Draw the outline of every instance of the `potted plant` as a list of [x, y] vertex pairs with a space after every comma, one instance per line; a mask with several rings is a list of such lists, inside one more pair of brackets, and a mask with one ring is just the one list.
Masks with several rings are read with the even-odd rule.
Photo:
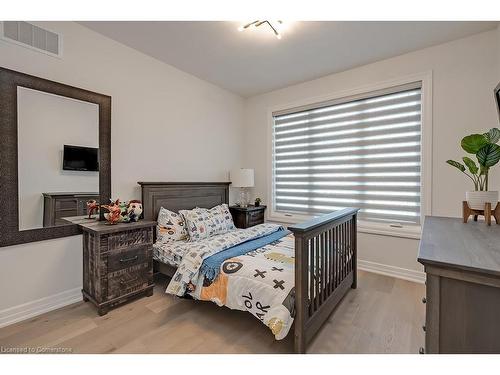
[[255, 200], [254, 204], [256, 207], [260, 206], [261, 200], [261, 198], [257, 197]]
[[447, 160], [447, 163], [459, 170], [472, 180], [474, 185], [475, 190], [466, 192], [466, 199], [470, 208], [478, 210], [484, 210], [486, 202], [490, 202], [494, 208], [498, 201], [499, 195], [498, 191], [489, 191], [488, 181], [490, 169], [500, 161], [500, 146], [496, 144], [500, 139], [500, 129], [496, 128], [492, 128], [487, 133], [481, 134], [472, 134], [463, 138], [461, 142], [461, 146], [463, 150], [470, 154], [475, 155], [478, 163], [466, 156], [462, 158], [464, 164], [453, 160]]

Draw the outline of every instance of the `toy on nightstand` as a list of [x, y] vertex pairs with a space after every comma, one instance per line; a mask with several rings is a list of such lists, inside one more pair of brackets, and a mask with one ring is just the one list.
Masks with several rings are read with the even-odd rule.
[[113, 202], [113, 201], [108, 205], [102, 205], [101, 207], [106, 210], [109, 212], [103, 215], [108, 222], [108, 223], [112, 225], [116, 224], [122, 221], [122, 209], [119, 198], [117, 200]]
[[96, 200], [90, 200], [86, 202], [87, 207], [88, 219], [94, 219], [93, 215], [94, 211], [97, 213], [99, 212], [99, 205]]
[[134, 222], [138, 221], [143, 211], [142, 204], [140, 200], [130, 200], [128, 203], [127, 207], [127, 211], [130, 222]]

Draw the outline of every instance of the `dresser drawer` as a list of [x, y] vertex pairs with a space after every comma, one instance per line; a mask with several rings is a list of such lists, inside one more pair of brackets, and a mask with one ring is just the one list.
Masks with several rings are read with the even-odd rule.
[[248, 214], [248, 225], [251, 226], [263, 223], [264, 221], [264, 212], [260, 210], [258, 211], [250, 211]]
[[133, 246], [144, 245], [153, 245], [153, 228], [141, 228], [143, 229], [132, 230], [120, 232], [115, 234], [111, 234], [107, 237], [103, 237], [101, 241], [101, 247], [103, 252], [108, 251], [112, 252], [118, 250], [127, 249]]
[[150, 266], [150, 262], [144, 263], [117, 271], [108, 274], [108, 282], [107, 299], [110, 300], [141, 290], [145, 288], [152, 283], [152, 271]]
[[55, 209], [58, 210], [62, 210], [71, 209], [76, 211], [77, 207], [77, 200], [75, 199], [57, 199], [55, 202]]
[[108, 253], [108, 257], [107, 262], [108, 272], [112, 272], [138, 265], [143, 263], [147, 263], [151, 261], [152, 255], [152, 249], [150, 245], [143, 245], [145, 246], [136, 247], [129, 249], [117, 251], [112, 252]]
[[55, 219], [58, 219], [68, 217], [77, 216], [78, 214], [77, 210], [75, 209], [63, 209], [59, 210], [56, 210], [54, 215]]

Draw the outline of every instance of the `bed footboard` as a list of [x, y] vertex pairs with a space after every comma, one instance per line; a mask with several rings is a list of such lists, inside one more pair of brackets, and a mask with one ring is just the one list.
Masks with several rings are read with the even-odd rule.
[[356, 222], [358, 209], [349, 208], [328, 214], [288, 228], [295, 235], [295, 304], [296, 308], [295, 323], [295, 353], [305, 353], [307, 343], [312, 339], [318, 330], [327, 319], [338, 303], [350, 288], [356, 288], [357, 277]]

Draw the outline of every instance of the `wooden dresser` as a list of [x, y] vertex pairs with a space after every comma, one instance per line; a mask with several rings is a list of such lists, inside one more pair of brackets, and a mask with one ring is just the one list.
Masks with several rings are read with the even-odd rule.
[[43, 223], [43, 227], [68, 224], [63, 218], [86, 215], [87, 213], [87, 201], [92, 200], [99, 201], [99, 193], [93, 192], [82, 193], [68, 192], [58, 192], [54, 193], [43, 193], [44, 200]]
[[110, 308], [128, 301], [139, 296], [145, 295], [150, 296], [153, 292], [153, 256], [152, 252], [153, 238], [156, 222], [142, 220], [135, 223], [126, 223], [111, 225], [98, 221], [80, 222], [79, 224], [83, 231], [83, 287], [82, 291], [84, 300], [93, 302], [97, 306], [99, 315], [105, 315]]
[[461, 218], [426, 217], [419, 250], [418, 261], [424, 265], [426, 274], [426, 295], [422, 301], [426, 303], [425, 348], [421, 348], [421, 353], [500, 353], [500, 225], [487, 226], [485, 222], [475, 222], [463, 223]]
[[266, 207], [262, 205], [258, 206], [249, 205], [248, 207], [230, 206], [229, 209], [233, 218], [234, 223], [237, 228], [248, 228], [260, 224], [264, 223], [264, 214]]

